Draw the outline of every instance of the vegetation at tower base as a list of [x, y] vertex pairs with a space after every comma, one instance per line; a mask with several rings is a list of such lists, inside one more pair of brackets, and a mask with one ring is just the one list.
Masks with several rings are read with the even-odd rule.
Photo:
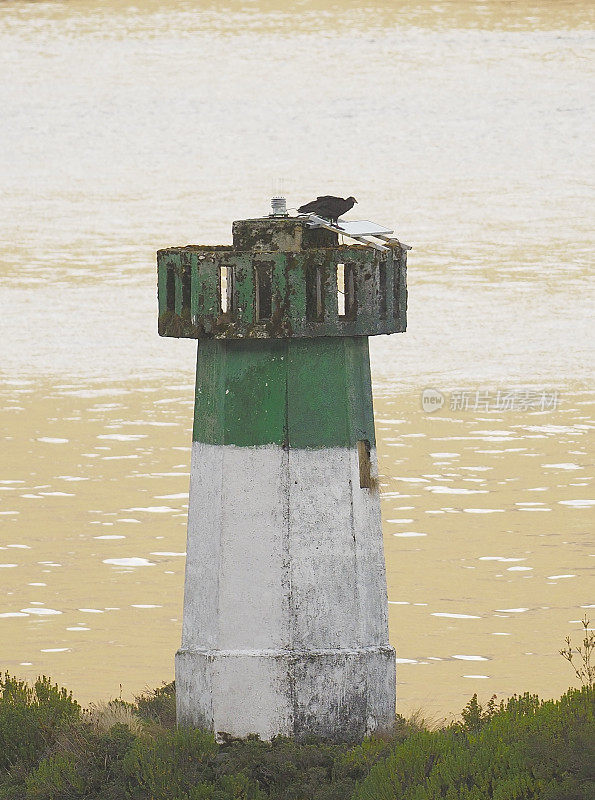
[[365, 739], [359, 746], [334, 744], [314, 739], [299, 743], [280, 737], [267, 744], [253, 737], [216, 742], [212, 734], [198, 729], [175, 729], [174, 684], [165, 685], [138, 698], [134, 704], [117, 701], [83, 710], [70, 693], [42, 677], [32, 687], [8, 675], [0, 677], [0, 800], [242, 800], [464, 800], [591, 800], [595, 795], [595, 695], [592, 685], [570, 690], [558, 700], [542, 701], [527, 693], [497, 704], [492, 700], [483, 708], [475, 694], [463, 711], [461, 721], [431, 731], [421, 723], [397, 718], [391, 731]]

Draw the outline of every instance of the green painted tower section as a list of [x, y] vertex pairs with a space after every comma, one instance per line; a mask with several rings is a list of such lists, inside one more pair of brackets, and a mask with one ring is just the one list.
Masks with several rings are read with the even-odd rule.
[[395, 710], [395, 653], [388, 641], [387, 609], [368, 344], [369, 335], [402, 332], [406, 326], [406, 249], [395, 241], [382, 252], [362, 245], [340, 245], [333, 231], [309, 228], [301, 218], [267, 218], [234, 222], [232, 246], [208, 247], [191, 245], [158, 250], [159, 334], [199, 339], [197, 364], [182, 647], [176, 657], [178, 721], [238, 735], [319, 735], [350, 740], [391, 723]]
[[321, 337], [313, 340], [303, 339], [232, 341], [209, 340], [201, 343], [198, 362], [193, 440], [213, 444], [248, 446], [274, 444], [285, 447], [304, 448], [349, 447], [364, 439], [374, 443], [374, 428], [367, 337]]

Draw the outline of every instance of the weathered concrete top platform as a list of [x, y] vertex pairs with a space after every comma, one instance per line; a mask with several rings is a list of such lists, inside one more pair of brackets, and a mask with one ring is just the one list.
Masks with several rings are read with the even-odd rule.
[[268, 218], [261, 218], [235, 221], [232, 225], [233, 249], [240, 251], [269, 252], [299, 252], [306, 249], [334, 247], [338, 245], [338, 237], [336, 233], [322, 228], [310, 228], [305, 225], [303, 219], [291, 218]]
[[336, 233], [323, 229], [308, 228], [300, 218], [264, 218], [233, 222], [233, 244], [226, 246], [191, 245], [158, 250], [159, 334], [163, 336], [228, 339], [371, 335], [401, 332], [406, 329], [406, 250], [397, 243], [388, 245], [386, 253], [361, 245], [339, 245]]

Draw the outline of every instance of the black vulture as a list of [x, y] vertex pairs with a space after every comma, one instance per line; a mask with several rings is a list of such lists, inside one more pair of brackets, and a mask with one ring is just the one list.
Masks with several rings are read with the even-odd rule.
[[330, 221], [337, 223], [339, 217], [351, 209], [357, 201], [353, 196], [347, 198], [343, 198], [332, 196], [319, 196], [316, 200], [306, 204], [298, 208], [298, 213], [314, 214]]

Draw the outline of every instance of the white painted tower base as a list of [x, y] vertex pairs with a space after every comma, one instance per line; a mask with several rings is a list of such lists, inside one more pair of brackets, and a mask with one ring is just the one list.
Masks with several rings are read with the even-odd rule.
[[[379, 500], [375, 490], [360, 488], [358, 452], [351, 448], [285, 449], [277, 445], [254, 446], [216, 445], [193, 442], [182, 646], [176, 657], [176, 682], [179, 723], [240, 736], [255, 733], [265, 740], [279, 734], [298, 737], [313, 733], [328, 738], [356, 739], [393, 723], [395, 710], [395, 652], [388, 642], [386, 585]], [[377, 475], [375, 448], [371, 450], [372, 476]]]

